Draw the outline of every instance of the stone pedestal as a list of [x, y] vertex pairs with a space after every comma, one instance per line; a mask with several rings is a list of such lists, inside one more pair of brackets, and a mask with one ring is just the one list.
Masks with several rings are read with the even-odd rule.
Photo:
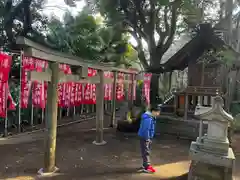
[[[192, 161], [188, 176], [188, 180], [233, 180], [232, 174], [234, 166], [235, 158], [232, 148], [229, 147], [228, 132], [228, 124], [232, 124], [233, 118], [230, 114], [226, 113], [223, 108], [223, 102], [222, 97], [218, 96], [214, 99], [214, 103], [212, 109], [201, 111], [199, 108], [195, 115], [200, 118], [200, 125], [199, 136], [196, 141], [192, 142], [190, 147], [189, 156]], [[205, 120], [208, 124], [207, 134], [202, 135], [202, 126]]]
[[220, 166], [228, 168], [233, 169], [234, 166], [235, 158], [232, 148], [228, 148], [228, 151], [226, 155], [222, 155], [218, 153], [220, 152], [215, 153], [214, 151], [210, 152], [210, 150], [206, 151], [203, 150], [205, 149], [199, 149], [199, 148], [196, 142], [192, 142], [190, 149], [189, 155], [191, 160], [193, 161], [206, 163], [212, 165]]
[[191, 162], [188, 178], [188, 180], [233, 180], [232, 175], [232, 170], [233, 169], [220, 166], [213, 165], [206, 163], [192, 161], [192, 164]]

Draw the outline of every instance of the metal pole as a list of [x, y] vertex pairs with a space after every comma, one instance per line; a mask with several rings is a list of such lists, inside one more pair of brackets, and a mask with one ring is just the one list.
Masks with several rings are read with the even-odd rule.
[[134, 93], [135, 89], [135, 75], [133, 74], [131, 74], [131, 90], [130, 103], [131, 108], [132, 107], [134, 103], [134, 97], [135, 91]]
[[5, 84], [5, 90], [6, 88], [5, 93], [5, 107], [6, 115], [4, 125], [4, 136], [7, 137], [8, 135], [8, 109], [7, 104], [8, 98], [7, 100], [8, 94], [8, 90], [6, 85], [8, 84]]
[[62, 108], [60, 106], [59, 115], [59, 119], [63, 118], [62, 117]]
[[115, 127], [116, 125], [116, 116], [115, 118], [116, 114], [116, 96], [117, 80], [117, 72], [113, 72], [114, 74], [113, 86], [112, 91], [112, 107], [111, 122], [110, 127]]
[[200, 118], [199, 127], [199, 139], [201, 140], [202, 135], [203, 131], [203, 122]]
[[69, 117], [69, 106], [67, 109], [67, 117]]
[[[82, 92], [81, 95], [83, 100], [84, 96], [84, 87], [85, 87], [83, 83], [82, 86], [82, 90], [81, 88]], [[81, 106], [80, 114], [83, 114], [84, 112], [84, 107], [85, 107], [82, 103]]]
[[41, 121], [41, 125], [44, 121], [44, 110], [45, 112], [44, 108], [40, 109], [42, 110]]
[[[41, 95], [42, 95], [41, 99], [43, 102], [42, 101], [43, 105], [45, 101], [44, 86], [44, 81], [42, 81], [42, 86], [41, 91], [42, 91]], [[41, 108], [41, 125], [44, 121], [44, 108]]]
[[77, 107], [73, 106], [73, 116], [75, 119], [76, 112], [76, 108]]
[[22, 50], [20, 53], [20, 82], [19, 95], [19, 99], [18, 114], [18, 131], [20, 134], [21, 130], [21, 91], [22, 77], [22, 59], [24, 55]]
[[55, 160], [56, 146], [57, 126], [57, 118], [58, 106], [57, 102], [58, 96], [58, 91], [59, 71], [59, 64], [57, 63], [51, 63], [50, 66], [52, 73], [51, 82], [50, 82], [48, 87], [48, 91], [47, 108], [47, 135], [45, 151], [45, 163], [44, 172], [54, 172], [58, 169], [55, 166]]
[[32, 103], [31, 106], [31, 123], [30, 121], [32, 129], [34, 126], [34, 121], [33, 123], [34, 119], [33, 121], [34, 117], [34, 108]]

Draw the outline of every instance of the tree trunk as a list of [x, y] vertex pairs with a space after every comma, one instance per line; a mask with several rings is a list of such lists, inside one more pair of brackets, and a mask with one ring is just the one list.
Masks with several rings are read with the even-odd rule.
[[155, 74], [153, 74], [151, 79], [150, 90], [150, 102], [151, 106], [153, 106], [159, 103], [160, 103], [159, 98], [159, 75]]

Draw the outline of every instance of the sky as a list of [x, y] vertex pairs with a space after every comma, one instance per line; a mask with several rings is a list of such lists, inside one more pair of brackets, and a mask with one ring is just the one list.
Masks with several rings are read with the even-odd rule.
[[73, 8], [67, 6], [64, 2], [64, 0], [47, 0], [47, 2], [43, 11], [43, 13], [49, 16], [54, 15], [58, 17], [60, 18], [58, 19], [62, 19], [65, 12], [68, 11], [73, 12], [71, 13], [76, 14], [80, 11], [81, 11], [85, 4], [85, 2], [83, 0], [77, 3], [77, 7]]

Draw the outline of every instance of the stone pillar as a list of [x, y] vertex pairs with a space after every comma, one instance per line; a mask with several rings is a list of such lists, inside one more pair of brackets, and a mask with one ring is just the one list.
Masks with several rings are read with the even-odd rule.
[[98, 145], [103, 145], [107, 143], [103, 140], [103, 139], [104, 119], [104, 72], [102, 70], [98, 70], [98, 74], [100, 78], [100, 82], [98, 84], [97, 82], [96, 93], [96, 139], [93, 143], [93, 144]]
[[203, 131], [202, 130], [202, 121], [208, 121], [207, 133], [203, 136], [200, 132], [197, 140], [192, 142], [190, 148], [189, 154], [192, 161], [188, 175], [188, 180], [194, 180], [198, 179], [209, 180], [232, 180], [233, 178], [232, 170], [234, 169], [235, 156], [231, 147], [229, 147], [229, 142], [227, 137], [228, 133], [227, 132], [228, 124], [233, 122], [233, 117], [229, 114], [223, 109], [223, 98], [217, 95], [214, 99], [212, 108], [207, 108], [198, 109], [195, 114], [200, 120], [199, 132]]

